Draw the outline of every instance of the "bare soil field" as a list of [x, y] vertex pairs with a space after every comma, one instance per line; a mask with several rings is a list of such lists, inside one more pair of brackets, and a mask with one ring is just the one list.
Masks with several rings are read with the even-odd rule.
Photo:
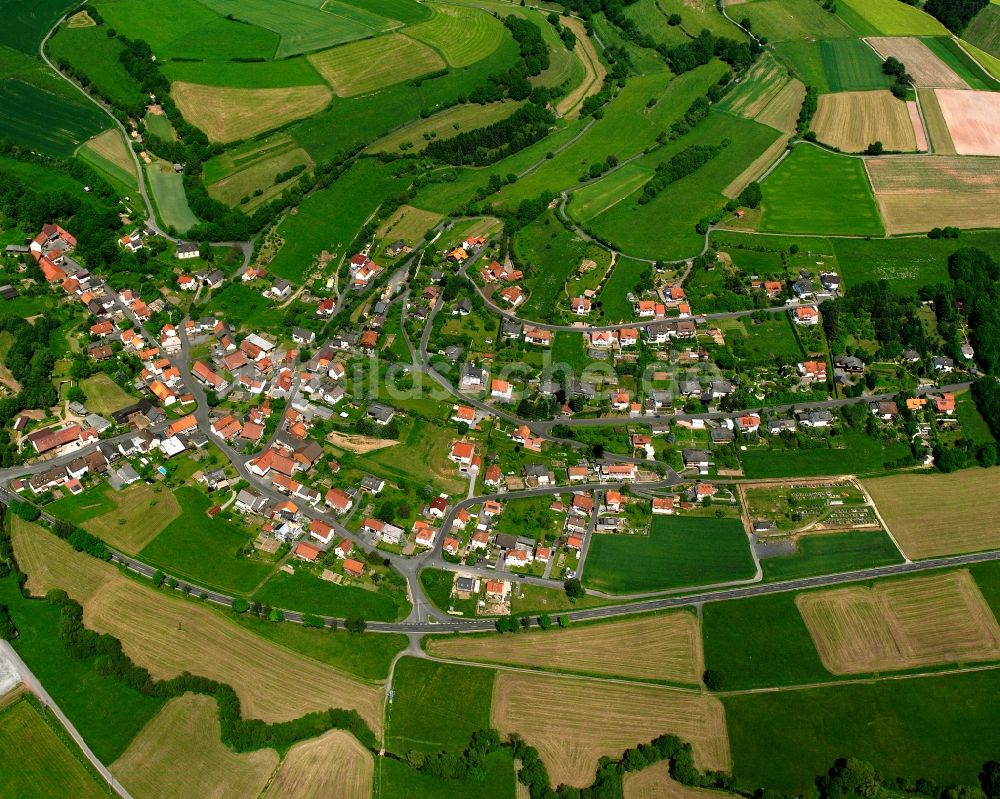
[[950, 225], [967, 228], [1000, 227], [1000, 173], [996, 160], [979, 157], [914, 155], [864, 159], [888, 235], [923, 232], [932, 228]]
[[362, 454], [386, 448], [398, 444], [398, 440], [388, 439], [381, 439], [359, 435], [335, 432], [330, 432], [326, 438], [327, 442], [344, 450], [357, 454]]
[[[963, 155], [1000, 156], [1000, 93], [982, 91], [939, 89], [935, 92], [957, 153]], [[1000, 173], [1000, 166], [994, 164], [993, 169], [994, 174]]]
[[864, 485], [886, 523], [905, 555], [912, 559], [918, 559], [974, 552], [1000, 548], [1000, 525], [983, 521], [1000, 519], [1000, 494], [996, 490], [1000, 474], [1000, 468], [943, 474], [925, 475], [905, 474], [865, 481]]
[[504, 635], [445, 637], [432, 638], [427, 645], [428, 652], [436, 657], [536, 667], [552, 670], [699, 684], [704, 668], [699, 623], [694, 613], [680, 612], [588, 626], [572, 626], [565, 630], [538, 631], [514, 636]]
[[915, 101], [907, 101], [906, 106], [916, 140], [916, 149], [921, 152], [926, 152], [929, 150], [928, 139], [920, 114], [920, 109]]
[[912, 37], [872, 37], [867, 40], [884, 59], [893, 56], [905, 64], [907, 72], [912, 76], [916, 87], [939, 87], [955, 89], [967, 89], [968, 85], [918, 38]]
[[812, 126], [819, 140], [847, 152], [863, 152], [872, 142], [881, 141], [886, 150], [899, 151], [911, 151], [916, 149], [916, 141], [912, 124], [904, 102], [897, 99], [887, 90], [844, 92], [820, 95], [817, 109]]
[[930, 138], [930, 143], [935, 154], [948, 155], [955, 155], [956, 151], [948, 126], [934, 90], [930, 89], [924, 89], [916, 91], [927, 127], [927, 132]]
[[119, 637], [125, 652], [158, 679], [170, 678], [186, 671], [232, 685], [240, 699], [243, 715], [271, 722], [294, 719], [310, 711], [339, 707], [356, 710], [378, 735], [382, 727], [382, 687], [355, 680], [330, 667], [260, 638], [210, 609], [128, 579], [113, 566], [73, 550], [66, 542], [33, 525], [17, 524], [12, 535], [15, 552], [22, 569], [29, 575], [28, 586], [32, 594], [43, 595], [52, 588], [61, 588], [84, 606], [84, 622], [89, 628]]
[[731, 760], [724, 708], [718, 699], [711, 695], [660, 687], [618, 684], [612, 682], [513, 672], [500, 670], [495, 680], [492, 710], [492, 725], [503, 735], [517, 733], [538, 750], [546, 766], [553, 786], [562, 783], [582, 787], [593, 782], [598, 759], [604, 755], [618, 757], [625, 749], [665, 733], [672, 733], [691, 743], [696, 764], [701, 770], [729, 770]]
[[372, 794], [374, 763], [372, 755], [351, 734], [338, 730], [332, 730], [319, 737], [298, 743], [289, 750], [263, 799], [327, 799], [331, 797], [338, 799], [369, 799]]
[[576, 35], [577, 43], [574, 52], [580, 60], [585, 72], [584, 78], [579, 85], [558, 102], [556, 109], [558, 115], [573, 118], [579, 117], [580, 106], [586, 98], [599, 92], [607, 73], [606, 68], [598, 57], [592, 42], [588, 36], [582, 22], [575, 18], [567, 16], [561, 19], [561, 23], [570, 29]]
[[923, 577], [878, 583], [873, 588], [852, 587], [799, 594], [796, 602], [825, 667], [833, 674], [854, 674], [913, 668], [938, 664], [975, 662], [1000, 658], [1000, 627], [968, 570]]
[[179, 109], [187, 121], [202, 130], [211, 141], [224, 143], [252, 137], [267, 130], [279, 127], [289, 122], [311, 116], [325, 108], [333, 95], [327, 87], [318, 85], [275, 88], [254, 88], [217, 87], [178, 81], [172, 84], [171, 93]]
[[718, 791], [687, 786], [670, 778], [668, 761], [661, 761], [637, 772], [625, 773], [623, 780], [623, 799], [731, 799], [734, 795]]
[[155, 717], [147, 723], [127, 749], [109, 768], [135, 799], [159, 799], [167, 796], [212, 798], [257, 796], [278, 764], [279, 756], [272, 748], [237, 755], [222, 744], [216, 700], [202, 695], [186, 694], [169, 701]]

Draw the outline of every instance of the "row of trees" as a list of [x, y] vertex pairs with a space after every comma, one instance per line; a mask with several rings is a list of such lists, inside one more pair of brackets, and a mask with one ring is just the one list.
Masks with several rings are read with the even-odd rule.
[[927, 0], [924, 6], [924, 10], [936, 18], [950, 30], [954, 33], [960, 35], [975, 15], [989, 4], [990, 0]]
[[555, 120], [553, 113], [543, 104], [528, 103], [507, 118], [481, 128], [470, 130], [448, 139], [431, 141], [421, 155], [455, 165], [468, 165], [481, 166], [488, 165], [519, 151], [543, 138]]
[[647, 182], [638, 200], [640, 204], [648, 203], [671, 184], [695, 172], [718, 155], [722, 151], [723, 147], [719, 145], [696, 145], [688, 147], [671, 157], [668, 161], [662, 162], [657, 166], [653, 178]]

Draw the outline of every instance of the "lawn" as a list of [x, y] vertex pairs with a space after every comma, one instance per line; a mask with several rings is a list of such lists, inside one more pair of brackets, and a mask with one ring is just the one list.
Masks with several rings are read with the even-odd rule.
[[81, 381], [81, 387], [87, 396], [86, 406], [92, 411], [104, 415], [111, 414], [136, 402], [136, 398], [128, 394], [106, 374], [99, 373]]
[[831, 574], [899, 563], [904, 560], [886, 532], [854, 532], [807, 535], [798, 539], [798, 551], [793, 554], [761, 559], [765, 581], [780, 581], [824, 574]]
[[87, 76], [91, 82], [88, 90], [100, 96], [106, 96], [115, 104], [129, 108], [141, 109], [149, 102], [139, 86], [123, 66], [119, 57], [125, 46], [116, 38], [106, 36], [108, 28], [96, 26], [69, 28], [63, 26], [48, 43], [49, 53], [55, 61], [65, 60], [77, 71]]
[[852, 32], [838, 17], [826, 11], [813, 0], [761, 0], [744, 4], [735, 14], [740, 19], [745, 17], [750, 19], [753, 31], [758, 35], [766, 36], [768, 40], [778, 42], [793, 39], [828, 39], [852, 36]]
[[34, 698], [22, 697], [0, 711], [0, 795], [22, 799], [42, 799], [59, 796], [77, 799], [91, 799], [109, 796], [109, 790], [55, 719], [45, 717], [45, 712]]
[[155, 207], [164, 225], [175, 230], [180, 234], [199, 222], [188, 205], [181, 174], [175, 173], [171, 165], [164, 162], [155, 161], [145, 169]]
[[1000, 619], [1000, 563], [994, 561], [971, 565], [969, 569], [988, 604], [996, 616]]
[[251, 593], [271, 572], [273, 565], [245, 558], [241, 554], [243, 547], [253, 538], [253, 533], [234, 523], [208, 517], [206, 511], [215, 504], [203, 492], [188, 486], [181, 486], [173, 492], [181, 508], [181, 514], [139, 552], [139, 558], [172, 574], [189, 579], [202, 585], [243, 594]]
[[67, 495], [57, 500], [46, 508], [47, 512], [74, 525], [80, 525], [86, 521], [113, 511], [117, 505], [111, 497], [113, 491], [107, 483], [102, 483], [77, 495]]
[[1000, 726], [996, 722], [996, 697], [1000, 689], [1000, 670], [800, 690], [724, 697], [734, 766], [733, 773], [737, 787], [752, 790], [762, 785], [790, 795], [812, 795], [815, 777], [826, 772], [838, 757], [858, 757], [873, 764], [890, 783], [899, 775], [914, 780], [922, 776], [943, 785], [978, 785], [977, 774], [985, 761], [995, 759], [1000, 747]]
[[755, 570], [743, 524], [739, 520], [702, 517], [654, 517], [649, 536], [611, 535], [596, 535], [592, 537], [584, 576], [587, 587], [615, 594], [633, 593], [712, 584], [751, 578]]
[[[180, 515], [181, 511], [173, 492], [162, 486], [152, 486], [142, 481], [119, 491], [106, 490], [103, 495], [111, 504], [110, 508], [78, 522], [84, 529], [101, 538], [108, 544], [129, 554], [136, 553], [149, 543], [169, 524]], [[65, 498], [59, 503], [74, 500], [94, 492], [86, 492], [76, 497]]]
[[98, 674], [93, 660], [78, 660], [68, 656], [57, 634], [60, 612], [58, 608], [42, 600], [24, 598], [18, 589], [14, 575], [0, 581], [0, 602], [6, 605], [20, 634], [14, 645], [20, 655], [101, 760], [108, 764], [120, 755], [143, 726], [162, 706], [164, 700], [141, 695], [115, 678]]
[[254, 596], [255, 600], [280, 608], [342, 618], [355, 616], [373, 620], [390, 622], [405, 617], [409, 611], [409, 602], [402, 597], [354, 586], [339, 585], [321, 579], [306, 571], [297, 571], [293, 576], [281, 571], [268, 579]]
[[[949, 35], [943, 25], [934, 18], [917, 8], [895, 0], [844, 0], [837, 4], [838, 12], [861, 36], [879, 35], [884, 36], [928, 36]], [[857, 22], [858, 17], [864, 24]]]
[[632, 163], [617, 170], [605, 178], [590, 184], [574, 192], [572, 196], [572, 217], [586, 223], [624, 201], [641, 188], [655, 174], [649, 168]]
[[702, 625], [706, 668], [718, 672], [722, 680], [722, 688], [727, 691], [811, 683], [834, 679], [823, 666], [809, 633], [796, 606], [793, 591], [742, 599], [708, 603], [704, 605]]
[[487, 57], [496, 50], [507, 33], [502, 23], [484, 10], [460, 6], [429, 4], [434, 13], [431, 19], [408, 28], [407, 34], [439, 51], [451, 67], [458, 68], [468, 66]]
[[111, 120], [95, 105], [81, 97], [72, 100], [19, 79], [5, 78], [0, 80], [0, 138], [6, 138], [46, 155], [65, 157], [71, 156], [79, 145], [111, 126]]
[[619, 255], [599, 295], [602, 313], [605, 319], [613, 322], [626, 321], [634, 318], [635, 314], [632, 302], [628, 298], [628, 294], [634, 292], [652, 268], [650, 264]]
[[299, 283], [311, 269], [314, 260], [324, 249], [338, 257], [351, 255], [345, 251], [368, 217], [386, 197], [403, 188], [403, 182], [391, 176], [392, 165], [382, 165], [372, 159], [362, 159], [351, 167], [330, 186], [312, 194], [298, 206], [296, 215], [286, 215], [276, 230], [285, 243], [268, 266], [268, 271]]
[[392, 751], [402, 754], [412, 749], [429, 752], [445, 749], [459, 751], [468, 743], [473, 732], [490, 728], [490, 716], [495, 673], [492, 669], [440, 663], [405, 656], [397, 663], [393, 678], [394, 699], [389, 707], [386, 734], [386, 747]]
[[748, 319], [743, 319], [740, 323], [745, 334], [742, 338], [734, 337], [730, 340], [731, 349], [747, 366], [771, 362], [777, 357], [787, 361], [798, 361], [804, 354], [796, 338], [789, 319], [784, 313], [776, 315], [765, 315], [759, 325]]
[[980, 445], [993, 442], [994, 438], [987, 424], [980, 413], [970, 392], [966, 391], [957, 395], [955, 414], [961, 425], [964, 436], [975, 444]]
[[760, 226], [761, 231], [796, 233], [859, 234], [881, 235], [884, 230], [870, 185], [861, 159], [834, 154], [812, 145], [803, 144], [798, 146], [762, 184], [763, 210]]
[[568, 366], [571, 374], [578, 376], [582, 374], [585, 369], [593, 363], [588, 353], [587, 343], [582, 333], [559, 331], [554, 336], [552, 347], [552, 362], [555, 367]]
[[453, 780], [435, 777], [425, 772], [414, 770], [405, 761], [379, 757], [376, 762], [376, 781], [379, 787], [379, 799], [461, 799], [507, 799], [518, 794], [519, 789], [515, 782], [516, 778], [510, 751], [505, 749], [494, 752], [484, 760], [482, 779]]
[[863, 432], [850, 430], [830, 441], [843, 443], [845, 448], [829, 448], [825, 447], [810, 449], [753, 448], [740, 453], [746, 478], [757, 479], [853, 474], [864, 474], [881, 471], [885, 463], [896, 461], [909, 453], [909, 447], [905, 443], [895, 442], [889, 447], [884, 447], [882, 443]]
[[890, 83], [889, 78], [881, 70], [881, 58], [864, 42], [857, 39], [822, 40], [819, 44], [823, 69], [830, 91], [849, 91], [870, 90], [888, 88]]

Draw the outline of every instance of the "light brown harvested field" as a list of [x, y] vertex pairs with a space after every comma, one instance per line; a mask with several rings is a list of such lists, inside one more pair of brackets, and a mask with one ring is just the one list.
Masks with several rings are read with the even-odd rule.
[[328, 434], [326, 438], [328, 442], [341, 449], [357, 454], [364, 454], [396, 445], [399, 441], [392, 439], [381, 439], [353, 434], [334, 432]]
[[[1000, 156], [1000, 93], [983, 91], [937, 89], [935, 92], [957, 153], [963, 155]], [[1000, 161], [993, 166], [994, 172], [1000, 172]]]
[[490, 635], [482, 637], [438, 637], [428, 640], [427, 651], [434, 656], [453, 659], [527, 666], [563, 671], [697, 684], [704, 670], [700, 631], [697, 617], [692, 613], [682, 612], [583, 626], [573, 626], [565, 630], [538, 631], [515, 636]]
[[747, 185], [760, 177], [781, 155], [785, 150], [791, 136], [788, 134], [779, 138], [771, 145], [723, 190], [724, 195], [729, 198], [736, 198]]
[[346, 44], [307, 56], [309, 61], [340, 97], [347, 97], [373, 92], [390, 85], [446, 68], [445, 62], [435, 50], [423, 43], [402, 34], [392, 33], [368, 40], [363, 40]]
[[686, 786], [672, 779], [669, 773], [669, 762], [664, 760], [636, 772], [625, 773], [623, 780], [623, 799], [733, 799], [734, 795], [718, 791]]
[[805, 85], [797, 79], [792, 79], [786, 83], [779, 93], [770, 101], [756, 117], [756, 121], [787, 133], [794, 131], [798, 116], [805, 94]]
[[691, 743], [696, 764], [701, 770], [728, 770], [731, 762], [724, 708], [718, 699], [710, 695], [675, 689], [500, 670], [493, 686], [492, 725], [503, 735], [516, 732], [537, 749], [546, 766], [553, 786], [563, 783], [580, 787], [592, 784], [598, 759], [603, 755], [619, 757], [625, 749], [667, 733], [672, 733]]
[[772, 57], [764, 57], [757, 60], [740, 82], [747, 88], [744, 92], [737, 91], [729, 110], [749, 119], [755, 119], [764, 109], [784, 88], [789, 79], [786, 69]]
[[140, 732], [127, 749], [109, 768], [135, 799], [160, 799], [167, 796], [217, 799], [258, 796], [278, 763], [279, 755], [271, 748], [237, 755], [221, 743], [216, 700], [203, 695], [185, 694], [166, 703], [162, 709]]
[[98, 135], [87, 142], [86, 146], [94, 152], [130, 174], [135, 176], [135, 164], [131, 157], [120, 132], [115, 127]]
[[374, 763], [372, 755], [351, 734], [338, 730], [331, 730], [320, 737], [300, 742], [289, 750], [263, 799], [369, 799], [372, 794]]
[[607, 73], [606, 68], [599, 58], [583, 24], [576, 18], [566, 16], [559, 21], [571, 30], [577, 36], [577, 43], [573, 53], [581, 60], [585, 74], [581, 83], [558, 102], [556, 108], [557, 115], [579, 118], [580, 107], [585, 99], [599, 92]]
[[970, 156], [915, 155], [864, 159], [888, 234], [924, 232], [932, 228], [952, 225], [962, 228], [1000, 227], [1000, 170], [996, 159]]
[[917, 91], [919, 102], [928, 130], [927, 130], [934, 153], [945, 155], [955, 155], [956, 151], [945, 119], [936, 95], [935, 91], [931, 89], [923, 89]]
[[425, 233], [430, 230], [441, 221], [442, 216], [437, 213], [420, 209], [404, 204], [379, 228], [377, 235], [381, 238], [389, 240], [401, 239], [408, 245], [412, 246], [422, 240]]
[[897, 99], [887, 90], [844, 92], [820, 95], [818, 107], [812, 126], [819, 140], [847, 152], [863, 152], [872, 142], [881, 141], [886, 150], [901, 151], [912, 151], [917, 147], [913, 129], [905, 103]]
[[259, 638], [211, 609], [121, 576], [116, 567], [75, 551], [64, 541], [34, 525], [15, 524], [12, 536], [16, 555], [23, 571], [29, 575], [28, 586], [33, 595], [43, 595], [52, 588], [61, 588], [84, 606], [84, 621], [89, 628], [119, 637], [125, 652], [158, 679], [171, 678], [186, 671], [231, 685], [241, 700], [243, 715], [273, 722], [291, 720], [311, 711], [338, 707], [357, 710], [377, 735], [381, 729], [383, 688], [351, 678], [326, 665]]
[[318, 85], [275, 88], [254, 88], [217, 87], [178, 81], [172, 84], [171, 93], [179, 109], [187, 121], [202, 130], [211, 141], [224, 143], [252, 137], [263, 132], [312, 115], [324, 109], [333, 95], [327, 87]]
[[1000, 658], [1000, 627], [969, 572], [964, 570], [931, 576], [881, 582], [870, 588], [856, 586], [801, 594], [796, 597], [796, 602], [825, 667], [833, 674], [851, 674], [914, 668], [938, 664], [975, 662]]
[[884, 59], [893, 56], [905, 64], [907, 72], [913, 77], [915, 87], [940, 87], [958, 89], [969, 88], [966, 83], [919, 39], [914, 37], [872, 37], [867, 40]]
[[916, 140], [916, 149], [921, 152], [927, 152], [929, 148], [927, 135], [922, 122], [919, 108], [916, 101], [906, 101], [906, 107], [914, 132]]
[[168, 489], [139, 482], [120, 491], [109, 491], [107, 495], [117, 506], [114, 510], [80, 524], [84, 529], [101, 538], [108, 544], [129, 554], [135, 554], [148, 544], [171, 522], [180, 515], [180, 508], [172, 492]]
[[1000, 548], [1000, 525], [983, 521], [1000, 519], [1000, 492], [996, 491], [1000, 475], [1000, 467], [990, 469], [965, 471], [948, 474], [921, 475], [905, 474], [865, 481], [864, 485], [892, 534], [907, 557], [917, 559], [981, 551]]

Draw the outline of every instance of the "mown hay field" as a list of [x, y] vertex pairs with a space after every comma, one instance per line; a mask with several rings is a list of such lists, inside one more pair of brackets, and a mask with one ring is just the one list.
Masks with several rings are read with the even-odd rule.
[[292, 121], [308, 117], [324, 109], [331, 99], [331, 91], [319, 85], [253, 89], [209, 86], [178, 81], [172, 84], [171, 95], [186, 120], [202, 130], [211, 141], [224, 143], [249, 138]]
[[625, 773], [622, 783], [623, 799], [731, 799], [735, 795], [712, 790], [687, 786], [671, 778], [669, 771], [669, 762], [664, 760], [636, 772]]
[[[80, 385], [87, 396], [87, 403], [88, 409], [96, 413], [108, 415], [131, 405], [137, 400], [127, 393], [105, 373], [100, 372], [81, 381]], [[120, 135], [116, 129], [91, 140], [86, 146], [94, 146], [95, 151], [103, 153], [108, 150], [114, 156], [115, 142], [121, 143]], [[100, 142], [107, 134], [112, 134], [113, 140]], [[132, 163], [126, 152], [124, 154], [128, 164]]]
[[378, 38], [344, 45], [309, 56], [309, 61], [340, 97], [348, 97], [375, 91], [399, 82], [442, 69], [446, 66], [440, 55], [429, 46], [402, 34], [389, 34]]
[[114, 505], [114, 509], [81, 523], [81, 527], [99, 537], [111, 546], [130, 554], [137, 553], [151, 541], [179, 515], [181, 510], [176, 499], [171, 491], [140, 482], [119, 491], [107, 491], [106, 496]]
[[[964, 155], [1000, 156], [1000, 93], [983, 91], [970, 91], [938, 89], [935, 93], [957, 154]], [[995, 175], [999, 170], [995, 165], [993, 169]]]
[[1000, 658], [1000, 627], [968, 570], [878, 583], [870, 588], [857, 586], [799, 594], [796, 602], [825, 667], [833, 674], [854, 674], [914, 668], [932, 665], [993, 660]]
[[703, 770], [729, 770], [730, 753], [723, 706], [719, 700], [710, 695], [675, 689], [545, 675], [501, 671], [496, 675], [492, 711], [493, 726], [503, 735], [518, 733], [531, 745], [536, 747], [546, 766], [553, 786], [562, 783], [582, 787], [590, 784], [595, 776], [598, 759], [602, 756], [618, 757], [625, 749], [669, 732], [691, 743], [696, 765]]
[[928, 156], [904, 156], [864, 159], [888, 234], [923, 232], [935, 227], [951, 225], [967, 228], [1000, 227], [1000, 175], [995, 159], [944, 155]]
[[222, 743], [216, 700], [202, 695], [186, 694], [169, 701], [157, 715], [146, 725], [124, 753], [109, 768], [135, 799], [157, 799], [168, 796], [207, 797], [242, 797], [257, 796], [278, 764], [279, 756], [273, 749], [263, 749], [247, 753], [235, 754]]
[[[295, 148], [276, 153], [274, 156], [254, 161], [245, 168], [237, 171], [208, 186], [209, 195], [231, 206], [241, 204], [245, 210], [249, 210], [279, 194], [286, 188], [287, 182], [276, 183], [275, 178], [281, 173], [298, 166], [311, 166], [313, 162], [306, 151], [301, 148]], [[263, 190], [260, 196], [252, 196], [257, 189]], [[240, 203], [245, 196], [251, 198], [245, 203]]]
[[439, 637], [431, 638], [427, 645], [428, 652], [437, 657], [535, 667], [551, 670], [698, 684], [704, 669], [700, 625], [694, 613], [680, 612], [584, 626], [575, 625], [565, 630], [538, 631], [516, 636], [489, 634], [485, 636]]
[[439, 51], [450, 66], [457, 68], [468, 66], [487, 57], [497, 49], [506, 33], [504, 25], [490, 14], [477, 8], [458, 6], [432, 5], [435, 14], [431, 19], [408, 28], [407, 34]]
[[805, 95], [805, 85], [797, 79], [791, 79], [783, 87], [757, 115], [756, 120], [761, 123], [790, 134], [795, 128], [796, 121]]
[[72, 745], [67, 734], [63, 740], [43, 717], [40, 712], [27, 698], [20, 698], [0, 710], [0, 795], [7, 797], [71, 797], [75, 799], [101, 799], [109, 795], [103, 783], [82, 764], [82, 755], [69, 750]]
[[578, 118], [583, 101], [588, 97], [598, 93], [602, 86], [607, 73], [606, 67], [599, 58], [592, 42], [582, 22], [572, 17], [563, 17], [561, 23], [576, 35], [577, 41], [573, 53], [583, 67], [584, 75], [580, 83], [559, 100], [556, 106], [556, 114], [573, 119]]
[[262, 799], [326, 799], [331, 796], [340, 799], [369, 799], [372, 795], [374, 764], [373, 756], [351, 734], [338, 730], [331, 730], [321, 736], [298, 743], [289, 750]]
[[1000, 496], [995, 490], [1000, 474], [1000, 468], [944, 474], [922, 475], [905, 474], [865, 481], [864, 485], [875, 503], [888, 528], [904, 553], [912, 560], [1000, 548], [1000, 527], [988, 521], [1000, 518]]
[[914, 78], [913, 82], [916, 87], [938, 87], [958, 89], [968, 88], [967, 84], [946, 64], [919, 39], [914, 37], [872, 37], [867, 39], [883, 58], [894, 57], [905, 64], [907, 72]]
[[382, 688], [343, 676], [341, 672], [263, 640], [209, 609], [152, 588], [122, 576], [115, 567], [73, 550], [67, 543], [34, 525], [17, 524], [11, 533], [18, 562], [28, 576], [28, 589], [35, 595], [43, 595], [52, 588], [61, 588], [84, 606], [84, 621], [88, 627], [120, 638], [125, 652], [158, 679], [171, 678], [186, 671], [230, 684], [241, 700], [243, 716], [273, 721], [291, 720], [311, 711], [339, 707], [357, 710], [377, 735], [382, 725]]
[[719, 105], [719, 109], [741, 115], [755, 120], [768, 104], [781, 92], [788, 81], [787, 69], [766, 51], [742, 78], [737, 86]]
[[881, 141], [886, 150], [901, 151], [912, 151], [917, 147], [912, 123], [905, 103], [897, 99], [887, 90], [847, 92], [820, 95], [818, 107], [812, 126], [820, 141], [848, 152], [862, 152], [873, 142]]
[[[409, 205], [402, 205], [382, 226], [377, 233], [378, 237], [391, 241], [397, 239], [404, 241], [407, 245], [412, 246], [422, 241], [425, 233], [433, 228], [442, 219], [442, 215], [429, 211], [425, 211]], [[399, 442], [384, 440], [378, 440], [387, 442], [373, 449], [389, 446]]]

